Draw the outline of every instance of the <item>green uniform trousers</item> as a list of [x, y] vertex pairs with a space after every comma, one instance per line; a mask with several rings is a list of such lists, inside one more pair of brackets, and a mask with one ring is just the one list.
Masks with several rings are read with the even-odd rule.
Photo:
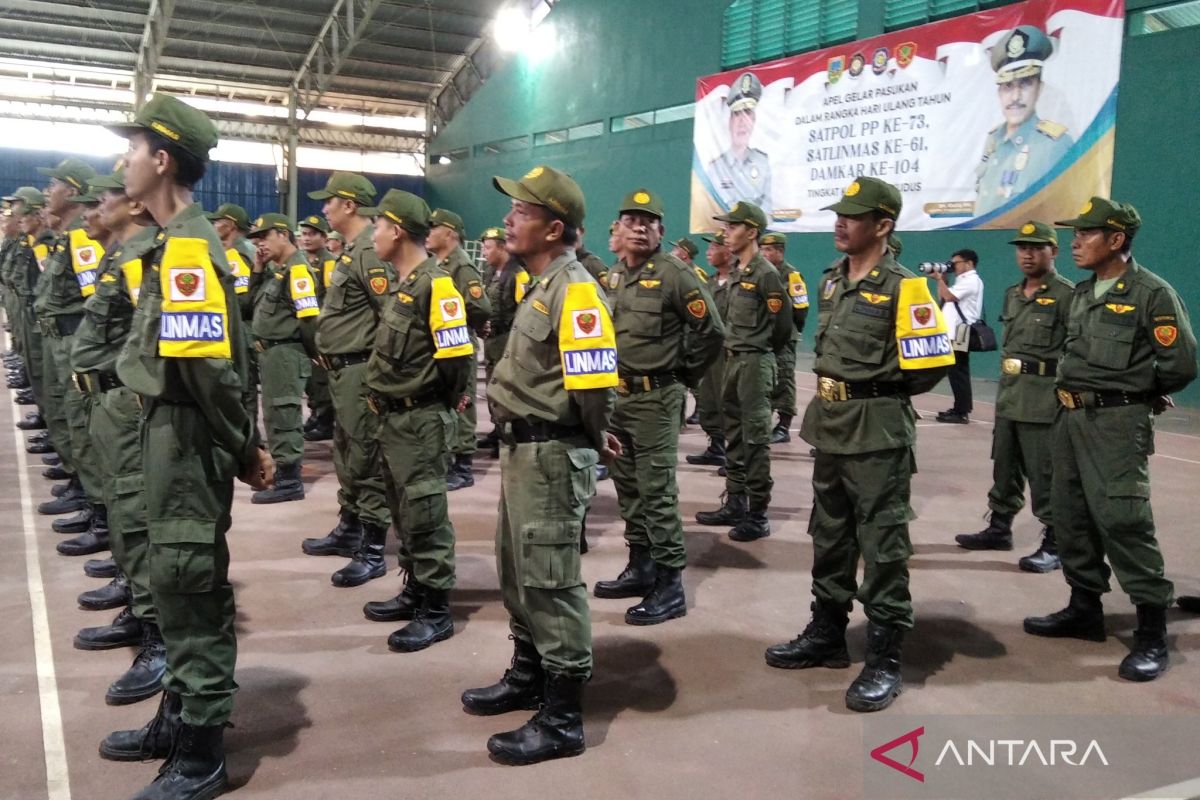
[[796, 384], [795, 380], [797, 359], [796, 350], [800, 340], [795, 339], [780, 353], [776, 354], [777, 367], [775, 388], [772, 394], [771, 404], [772, 410], [782, 415], [794, 417], [797, 413]]
[[326, 370], [318, 364], [311, 364], [311, 374], [307, 382], [306, 391], [310, 414], [315, 417], [323, 417], [333, 413], [332, 399], [330, 393], [329, 382]]
[[775, 381], [775, 359], [772, 353], [740, 352], [728, 354], [725, 368], [722, 400], [727, 444], [726, 491], [731, 494], [746, 494], [751, 510], [765, 510], [769, 505], [773, 483], [770, 470], [769, 440], [773, 429], [770, 401]]
[[696, 391], [697, 409], [702, 430], [710, 437], [725, 438], [725, 427], [722, 409], [722, 398], [725, 365], [726, 361], [726, 352], [722, 347], [713, 363], [704, 374]]
[[400, 541], [399, 565], [425, 587], [449, 591], [455, 584], [455, 532], [448, 515], [446, 480], [450, 448], [455, 429], [455, 413], [444, 406], [436, 404], [386, 413], [380, 420], [380, 440], [384, 464], [388, 472], [389, 497], [393, 509], [392, 514]]
[[1022, 422], [996, 417], [994, 424], [991, 456], [993, 461], [993, 485], [988, 494], [988, 505], [991, 512], [1008, 515], [1016, 515], [1024, 505], [1025, 485], [1028, 480], [1033, 515], [1044, 525], [1052, 527], [1051, 497], [1052, 462], [1051, 457], [1051, 424]]
[[536, 647], [546, 672], [578, 679], [590, 678], [593, 663], [591, 626], [586, 587], [581, 576], [579, 542], [583, 521], [594, 493], [597, 452], [581, 438], [501, 446], [501, 488], [496, 539], [497, 566], [504, 605], [510, 616], [510, 629], [515, 637]]
[[142, 448], [149, 541], [149, 571], [151, 594], [168, 654], [164, 689], [182, 696], [182, 721], [195, 726], [220, 726], [229, 720], [237, 687], [234, 678], [236, 655], [234, 590], [228, 580], [229, 552], [226, 535], [231, 525], [232, 476], [238, 468], [231, 455], [215, 447], [213, 435], [198, 406], [169, 404], [148, 400], [142, 432]]
[[[877, 624], [910, 629], [913, 625], [908, 563], [912, 550], [907, 523], [914, 518], [910, 505], [911, 475], [914, 469], [912, 452], [908, 447], [867, 453], [843, 455], [817, 451], [812, 479], [814, 503], [808, 529], [814, 545], [813, 594], [818, 601], [847, 610], [855, 597], [862, 603], [866, 616]], [[864, 578], [860, 587], [856, 581], [860, 555], [864, 565]]]
[[618, 396], [609, 429], [620, 439], [623, 451], [611, 466], [611, 476], [615, 484], [620, 512], [625, 524], [625, 539], [630, 544], [648, 548], [654, 561], [668, 567], [682, 568], [687, 564], [683, 530], [678, 504], [677, 463], [678, 459], [679, 417], [686, 395], [684, 384], [676, 384], [642, 393]]
[[105, 497], [113, 558], [128, 578], [132, 596], [131, 609], [136, 618], [150, 622], [158, 621], [150, 590], [149, 565], [149, 550], [141, 443], [141, 407], [135, 393], [123, 386], [94, 396], [90, 428], [91, 437], [102, 445], [96, 449], [100, 470], [105, 479]]
[[[477, 451], [477, 441], [476, 437], [477, 421], [476, 405], [473, 401], [462, 413], [456, 413], [456, 428], [452, 435], [451, 453], [455, 456], [471, 456]], [[473, 400], [477, 395], [477, 371], [473, 371], [467, 390]], [[480, 350], [480, 342], [472, 333], [472, 340], [477, 354]]]
[[367, 405], [366, 362], [327, 371], [337, 424], [334, 429], [333, 450], [335, 468], [339, 481], [338, 501], [341, 508], [356, 514], [362, 522], [373, 524], [386, 529], [391, 523], [382, 471], [379, 437], [380, 418], [369, 410]]
[[104, 502], [104, 481], [97, 460], [98, 456], [89, 431], [89, 423], [93, 401], [90, 395], [83, 394], [75, 384], [71, 355], [73, 340], [68, 337], [46, 337], [54, 351], [54, 366], [56, 377], [63, 384], [62, 409], [70, 440], [70, 451], [73, 465], [89, 501], [94, 504]]
[[252, 325], [248, 320], [242, 327], [247, 356], [247, 381], [242, 393], [242, 404], [257, 431], [259, 415], [259, 396], [260, 380], [258, 359], [256, 358], [255, 339], [252, 332]]
[[262, 390], [264, 422], [270, 452], [277, 465], [293, 465], [301, 462], [304, 450], [302, 405], [305, 385], [311, 374], [311, 362], [302, 345], [289, 343], [270, 347], [257, 354]]
[[[71, 435], [67, 412], [65, 396], [70, 380], [69, 356], [64, 364], [57, 363], [67, 351], [62, 345], [62, 337], [44, 331], [42, 336], [43, 370], [43, 414], [51, 442], [65, 465], [82, 480], [84, 470], [79, 468], [71, 447]], [[85, 486], [89, 499], [94, 493]]]
[[[46, 389], [45, 382], [45, 364], [43, 336], [31, 308], [25, 305], [22, 309], [21, 335], [22, 339], [21, 351], [25, 367], [27, 371], [38, 410], [44, 417], [46, 413], [44, 401]], [[73, 473], [73, 468], [64, 459], [63, 468], [67, 471]]]
[[1053, 427], [1053, 455], [1052, 506], [1060, 557], [1067, 582], [1070, 586], [1099, 594], [1109, 591], [1107, 559], [1120, 585], [1134, 604], [1170, 606], [1173, 601], [1173, 584], [1164, 577], [1164, 561], [1156, 539], [1150, 499], [1148, 456], [1153, 453], [1153, 421], [1148, 407], [1142, 403], [1121, 407], [1060, 410]]

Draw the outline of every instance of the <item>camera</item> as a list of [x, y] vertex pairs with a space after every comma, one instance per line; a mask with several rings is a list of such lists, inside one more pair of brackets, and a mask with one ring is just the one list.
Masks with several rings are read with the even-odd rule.
[[921, 262], [918, 268], [921, 272], [928, 275], [939, 274], [945, 274], [954, 271], [954, 267], [948, 262]]

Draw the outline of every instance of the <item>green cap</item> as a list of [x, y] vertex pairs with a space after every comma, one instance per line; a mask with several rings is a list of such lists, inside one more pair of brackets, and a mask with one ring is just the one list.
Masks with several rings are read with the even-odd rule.
[[244, 208], [239, 205], [232, 203], [223, 203], [213, 212], [206, 215], [209, 220], [214, 222], [221, 219], [227, 219], [235, 224], [240, 231], [247, 231], [251, 226], [248, 214]]
[[618, 214], [633, 212], [645, 213], [656, 217], [661, 220], [664, 216], [662, 198], [648, 189], [640, 188], [626, 195], [623, 199]]
[[892, 255], [893, 258], [899, 258], [903, 250], [903, 243], [900, 237], [894, 233], [888, 236], [887, 246]]
[[463, 235], [465, 228], [462, 218], [458, 215], [448, 210], [439, 208], [433, 211], [430, 217], [430, 228], [441, 226], [449, 228], [457, 233], [461, 237]]
[[425, 235], [431, 227], [431, 212], [425, 201], [416, 195], [397, 189], [391, 189], [382, 198], [376, 206], [358, 208], [358, 215], [370, 217], [383, 216], [410, 232]]
[[89, 188], [89, 190], [81, 194], [69, 198], [68, 202], [80, 205], [98, 205], [101, 198], [101, 192], [97, 190]]
[[125, 187], [124, 165], [123, 161], [118, 161], [112, 173], [102, 176], [97, 176], [89, 180], [88, 185], [89, 189], [89, 193], [95, 193], [98, 197], [105, 191], [111, 190], [124, 191]]
[[765, 245], [771, 245], [786, 246], [786, 239], [785, 235], [781, 233], [772, 232], [763, 235], [759, 241], [760, 246]]
[[519, 180], [514, 180], [497, 176], [493, 178], [493, 184], [498, 191], [514, 199], [548, 208], [560, 220], [575, 227], [582, 227], [585, 215], [585, 202], [583, 193], [577, 183], [568, 175], [548, 166], [540, 165], [534, 167]]
[[46, 202], [43, 193], [34, 187], [24, 186], [15, 190], [12, 195], [7, 196], [2, 199], [12, 202], [20, 202], [24, 204], [27, 211], [37, 210], [45, 207]]
[[73, 158], [69, 158], [62, 161], [57, 167], [51, 168], [39, 167], [37, 170], [39, 174], [63, 181], [81, 193], [87, 192], [88, 181], [97, 175], [96, 170], [81, 160]]
[[480, 241], [492, 240], [505, 241], [506, 237], [505, 232], [503, 227], [491, 227], [484, 230], [480, 237]]
[[355, 201], [361, 205], [366, 206], [374, 202], [377, 192], [375, 186], [366, 178], [359, 174], [347, 172], [334, 172], [328, 180], [324, 189], [308, 193], [309, 198], [317, 200], [324, 200], [334, 196]]
[[723, 246], [726, 244], [725, 239], [725, 235], [723, 230], [712, 235], [702, 235], [702, 239], [707, 242], [716, 244]]
[[158, 134], [204, 162], [209, 161], [209, 152], [218, 142], [218, 132], [214, 123], [201, 111], [172, 96], [155, 93], [136, 114], [132, 123], [105, 126], [111, 131], [125, 138], [137, 132], [151, 131]]
[[899, 190], [891, 184], [873, 177], [859, 177], [846, 188], [841, 200], [822, 209], [849, 216], [864, 214], [873, 211], [879, 211], [894, 219], [899, 216], [902, 206], [902, 200]]
[[331, 230], [328, 222], [322, 215], [311, 215], [301, 219], [299, 223], [299, 227], [307, 227], [318, 231], [328, 236]]
[[1067, 220], [1056, 221], [1056, 225], [1081, 229], [1106, 228], [1117, 231], [1140, 228], [1141, 216], [1132, 205], [1119, 203], [1094, 195], [1080, 210], [1077, 217]]
[[256, 218], [247, 234], [247, 238], [256, 238], [274, 230], [290, 232], [293, 227], [290, 218], [280, 213], [267, 213]]
[[671, 243], [673, 247], [678, 247], [685, 251], [691, 258], [695, 258], [698, 253], [698, 246], [692, 241], [685, 237]]
[[759, 206], [743, 201], [738, 201], [728, 213], [712, 217], [719, 221], [734, 223], [742, 223], [750, 225], [761, 231], [766, 229], [767, 223], [766, 215]]
[[329, 234], [329, 240], [334, 241], [345, 243], [345, 238], [340, 232], [334, 231]]
[[1017, 232], [1017, 236], [1010, 240], [1009, 244], [1051, 244], [1057, 246], [1058, 242], [1056, 231], [1051, 225], [1034, 220], [1030, 220], [1021, 226]]
[[1052, 53], [1054, 48], [1052, 40], [1038, 27], [1030, 25], [1021, 25], [1009, 32], [995, 45], [991, 48], [991, 65], [996, 74], [996, 83], [1003, 84], [1029, 76], [1040, 75], [1045, 61]]
[[754, 73], [746, 72], [737, 79], [731, 87], [726, 102], [732, 112], [752, 109], [756, 107], [761, 97], [763, 89], [761, 82]]

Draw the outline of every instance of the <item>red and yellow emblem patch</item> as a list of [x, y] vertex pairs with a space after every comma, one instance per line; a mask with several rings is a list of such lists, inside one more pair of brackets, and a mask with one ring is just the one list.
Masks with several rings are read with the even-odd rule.
[[472, 298], [477, 299], [481, 298], [483, 295], [483, 289], [479, 284], [469, 286], [469, 293]]
[[374, 277], [369, 280], [369, 285], [371, 289], [375, 294], [380, 295], [386, 293], [388, 286], [388, 281], [386, 277]]
[[1178, 335], [1178, 330], [1176, 326], [1170, 325], [1163, 325], [1154, 328], [1154, 336], [1157, 342], [1164, 347], [1171, 347], [1177, 339]]
[[687, 303], [687, 311], [693, 316], [699, 319], [704, 318], [707, 312], [707, 307], [705, 301], [702, 299], [697, 299]]
[[189, 297], [195, 293], [199, 285], [199, 280], [195, 274], [188, 272], [179, 273], [174, 276], [174, 283], [179, 292], [186, 297]]
[[781, 299], [772, 297], [768, 299], [767, 303], [769, 310], [773, 313], [777, 313], [783, 308], [783, 302]]

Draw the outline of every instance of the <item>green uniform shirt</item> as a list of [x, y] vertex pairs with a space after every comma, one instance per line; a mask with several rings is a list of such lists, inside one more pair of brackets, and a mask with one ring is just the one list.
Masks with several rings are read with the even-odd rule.
[[708, 288], [718, 312], [724, 322], [728, 322], [728, 314], [729, 300], [731, 295], [730, 288], [738, 283], [736, 267], [727, 274], [724, 284], [719, 282], [717, 272], [708, 277]]
[[[1007, 290], [1000, 319], [1003, 324], [1002, 345], [1002, 366], [1005, 359], [1022, 359], [1028, 361], [1055, 361], [1061, 357], [1066, 337], [1074, 284], [1051, 269], [1031, 297], [1025, 295], [1023, 280]], [[1053, 376], [1030, 373], [1011, 373], [1002, 369], [996, 401], [996, 416], [1020, 422], [1051, 424], [1057, 411]]]
[[488, 320], [491, 314], [491, 304], [483, 287], [482, 278], [476, 266], [467, 253], [460, 247], [445, 259], [438, 262], [438, 266], [452, 277], [458, 291], [465, 299], [468, 324], [475, 331], [479, 331]]
[[336, 257], [329, 251], [323, 247], [314, 253], [305, 253], [312, 274], [317, 278], [316, 287], [316, 292], [318, 300], [323, 302], [328, 281], [337, 262]]
[[[298, 250], [282, 265], [272, 262], [264, 268], [262, 283], [255, 294], [252, 327], [253, 335], [257, 338], [276, 341], [294, 340], [305, 343], [306, 349], [312, 355], [317, 316], [313, 311], [319, 307], [315, 295], [315, 278], [303, 253]], [[309, 286], [298, 289], [290, 274], [292, 266], [298, 266], [304, 269]]]
[[511, 259], [501, 270], [490, 270], [486, 283], [486, 291], [491, 308], [490, 333], [484, 344], [485, 356], [490, 363], [494, 363], [500, 359], [518, 307], [517, 288], [519, 275], [529, 275], [516, 259]]
[[717, 356], [724, 340], [724, 327], [711, 297], [693, 269], [675, 257], [658, 251], [641, 268], [631, 269], [622, 259], [610, 270], [606, 280], [616, 334], [619, 374], [623, 377], [674, 373], [689, 386], [695, 386], [704, 372]]
[[815, 395], [807, 406], [800, 435], [819, 450], [836, 454], [854, 454], [909, 447], [915, 443], [915, 421], [908, 395], [929, 391], [946, 373], [949, 367], [902, 371], [897, 340], [897, 310], [902, 279], [916, 277], [886, 253], [876, 267], [854, 285], [847, 278], [848, 258], [839, 259], [823, 274], [819, 290], [818, 325], [814, 346], [814, 370], [818, 375], [849, 382], [907, 383], [907, 393], [878, 398], [826, 401]]
[[0, 281], [7, 293], [13, 291], [14, 285], [13, 267], [15, 254], [20, 244], [20, 237], [7, 237], [0, 244]]
[[1074, 288], [1064, 354], [1058, 366], [1057, 386], [1070, 390], [1148, 392], [1157, 395], [1171, 394], [1187, 386], [1197, 375], [1197, 343], [1184, 305], [1168, 283], [1131, 259], [1126, 271], [1107, 293], [1097, 299], [1093, 295], [1094, 275]]
[[91, 371], [114, 372], [119, 354], [130, 332], [136, 304], [137, 291], [140, 287], [141, 274], [136, 275], [137, 284], [133, 292], [121, 270], [125, 265], [144, 256], [154, 245], [158, 230], [155, 226], [141, 229], [126, 243], [116, 242], [105, 252], [97, 271], [96, 292], [84, 302], [84, 317], [73, 337], [72, 362], [74, 370], [82, 372]]
[[321, 313], [318, 319], [317, 346], [322, 354], [349, 354], [371, 350], [380, 315], [387, 302], [389, 295], [397, 289], [397, 282], [394, 268], [377, 257], [372, 240], [373, 227], [368, 224], [357, 237], [348, 244], [332, 273]]
[[1062, 124], [1041, 120], [1035, 112], [1011, 136], [1006, 133], [1007, 125], [1003, 123], [989, 133], [977, 174], [978, 198], [975, 205], [975, 215], [980, 216], [1002, 205], [1021, 194], [1049, 171], [1070, 149], [1074, 141]]
[[366, 374], [367, 386], [377, 392], [397, 399], [418, 398], [433, 393], [450, 400], [466, 393], [474, 361], [474, 355], [435, 359], [437, 348], [430, 322], [433, 279], [448, 275], [431, 256], [421, 263], [400, 284], [381, 317]]
[[72, 256], [69, 241], [69, 235], [71, 231], [83, 228], [82, 214], [59, 235], [55, 236], [50, 255], [35, 290], [37, 295], [34, 307], [39, 318], [44, 319], [61, 316], [82, 314], [84, 298], [72, 264]]
[[737, 283], [730, 286], [725, 347], [734, 352], [776, 352], [788, 346], [794, 331], [793, 319], [787, 312], [790, 305], [783, 282], [778, 272], [759, 252], [744, 267], [740, 265], [737, 270]]
[[[28, 304], [32, 305], [37, 295], [37, 286], [43, 271], [42, 267], [49, 262], [50, 255], [55, 243], [55, 235], [49, 229], [44, 229], [34, 238], [24, 237], [21, 245], [13, 257], [14, 262], [13, 271], [15, 278], [14, 284], [19, 294]], [[39, 261], [38, 251], [43, 251], [46, 255]]]
[[808, 315], [809, 303], [807, 288], [800, 271], [785, 260], [778, 270], [781, 278], [787, 291], [788, 299], [792, 312], [792, 316], [795, 329], [791, 338], [792, 343], [799, 341]]
[[576, 252], [576, 259], [603, 287], [605, 284], [605, 279], [609, 270], [608, 266], [597, 256], [584, 248], [579, 248]]
[[[559, 328], [568, 284], [595, 281], [570, 250], [551, 262], [540, 276], [532, 276], [525, 296], [518, 308], [505, 352], [494, 370], [488, 393], [496, 421], [503, 422], [519, 419], [550, 422], [565, 426], [583, 426], [598, 450], [603, 444], [616, 397], [612, 389], [565, 390], [559, 339]], [[604, 302], [604, 289], [597, 288], [600, 299]]]

